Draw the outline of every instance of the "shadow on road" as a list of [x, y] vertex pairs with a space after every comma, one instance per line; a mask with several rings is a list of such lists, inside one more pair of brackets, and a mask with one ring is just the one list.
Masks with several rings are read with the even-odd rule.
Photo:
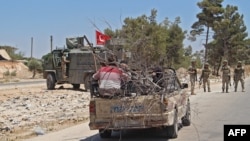
[[127, 130], [117, 131], [113, 131], [112, 134], [111, 138], [108, 138], [104, 139], [100, 138], [99, 134], [96, 134], [85, 139], [78, 140], [81, 141], [168, 141], [168, 139], [165, 134], [163, 130], [157, 129], [135, 129], [133, 130]]

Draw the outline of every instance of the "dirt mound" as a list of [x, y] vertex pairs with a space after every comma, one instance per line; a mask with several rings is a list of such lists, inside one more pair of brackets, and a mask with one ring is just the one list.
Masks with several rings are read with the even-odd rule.
[[21, 62], [15, 61], [0, 61], [0, 79], [11, 78], [9, 77], [14, 78], [18, 78], [23, 79], [30, 78], [32, 77], [32, 73], [33, 72], [29, 71], [28, 67]]

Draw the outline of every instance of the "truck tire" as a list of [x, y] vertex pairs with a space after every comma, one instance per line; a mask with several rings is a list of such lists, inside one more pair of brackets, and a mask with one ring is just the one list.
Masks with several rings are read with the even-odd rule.
[[47, 89], [49, 90], [53, 90], [55, 87], [55, 78], [53, 74], [49, 73], [47, 76], [46, 85], [47, 83]]
[[166, 127], [167, 131], [167, 137], [169, 138], [173, 138], [171, 139], [179, 137], [178, 136], [178, 130], [179, 128], [178, 123], [177, 110], [175, 110], [175, 112], [174, 116], [175, 114], [174, 121], [173, 125], [169, 126]]
[[112, 130], [103, 129], [99, 129], [99, 134], [101, 138], [110, 138], [112, 133]]
[[185, 126], [190, 126], [191, 124], [191, 114], [190, 103], [188, 100], [187, 106], [187, 110], [185, 115], [182, 119], [182, 125]]
[[80, 88], [80, 84], [71, 84], [73, 85], [73, 89], [79, 89]]

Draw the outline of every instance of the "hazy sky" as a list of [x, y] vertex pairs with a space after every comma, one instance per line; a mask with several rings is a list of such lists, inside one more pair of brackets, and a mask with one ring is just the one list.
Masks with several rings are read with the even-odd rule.
[[[0, 0], [0, 45], [9, 45], [18, 48], [17, 52], [23, 52], [28, 58], [31, 54], [31, 39], [33, 36], [33, 57], [40, 58], [50, 51], [50, 36], [53, 35], [53, 47], [64, 47], [66, 37], [74, 37], [86, 35], [91, 42], [95, 44], [95, 32], [96, 28], [93, 25], [93, 23], [102, 31], [110, 26], [104, 22], [107, 21], [113, 29], [121, 28], [124, 18], [128, 17], [135, 18], [144, 14], [149, 16], [152, 9], [157, 9], [157, 23], [161, 22], [166, 18], [173, 22], [178, 15], [181, 19], [181, 27], [189, 32], [193, 23], [197, 21], [196, 14], [202, 11], [198, 8], [197, 3], [202, 0], [105, 0], [107, 1], [99, 0]], [[238, 6], [238, 12], [244, 15], [244, 20], [245, 24], [248, 28], [248, 33], [250, 26], [250, 14], [249, 10], [250, 0], [224, 0], [224, 7], [228, 4]], [[193, 43], [185, 41], [185, 46], [192, 45], [196, 51], [202, 49], [205, 37], [200, 39]]]

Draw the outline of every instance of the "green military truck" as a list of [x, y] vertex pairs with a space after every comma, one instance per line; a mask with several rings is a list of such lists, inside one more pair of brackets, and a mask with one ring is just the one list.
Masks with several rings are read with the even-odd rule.
[[[104, 48], [98, 47], [93, 47], [92, 45], [84, 35], [83, 37], [71, 38], [66, 38], [66, 40], [67, 48], [61, 48], [63, 49], [58, 48], [53, 50], [52, 51], [43, 62], [43, 78], [46, 79], [47, 89], [51, 90], [55, 88], [56, 85], [65, 84], [72, 84], [73, 88], [75, 89], [79, 89], [81, 84], [84, 84], [86, 90], [90, 89], [89, 84], [89, 79], [90, 81], [92, 74], [100, 67], [99, 63], [100, 57], [104, 59], [105, 59], [106, 55], [106, 51]], [[63, 54], [66, 54], [67, 58], [70, 62], [66, 65], [66, 72], [67, 78], [63, 78], [62, 57]], [[84, 42], [87, 42], [87, 45], [84, 44]]]
[[89, 126], [90, 130], [99, 130], [99, 134], [101, 138], [110, 138], [112, 134], [112, 131], [116, 131], [128, 129], [135, 129], [158, 128], [164, 130], [164, 134], [169, 138], [175, 138], [178, 136], [178, 132], [180, 125], [189, 126], [191, 123], [190, 98], [189, 100], [190, 93], [187, 92], [188, 83], [180, 83], [179, 79], [178, 79], [174, 69], [166, 69], [163, 73], [163, 77], [156, 82], [152, 82], [149, 75], [140, 75], [134, 79], [130, 80], [124, 90], [124, 93], [119, 96], [114, 97], [110, 98], [103, 98], [98, 96], [98, 92], [91, 95], [93, 95], [90, 101], [89, 108], [90, 119]]

